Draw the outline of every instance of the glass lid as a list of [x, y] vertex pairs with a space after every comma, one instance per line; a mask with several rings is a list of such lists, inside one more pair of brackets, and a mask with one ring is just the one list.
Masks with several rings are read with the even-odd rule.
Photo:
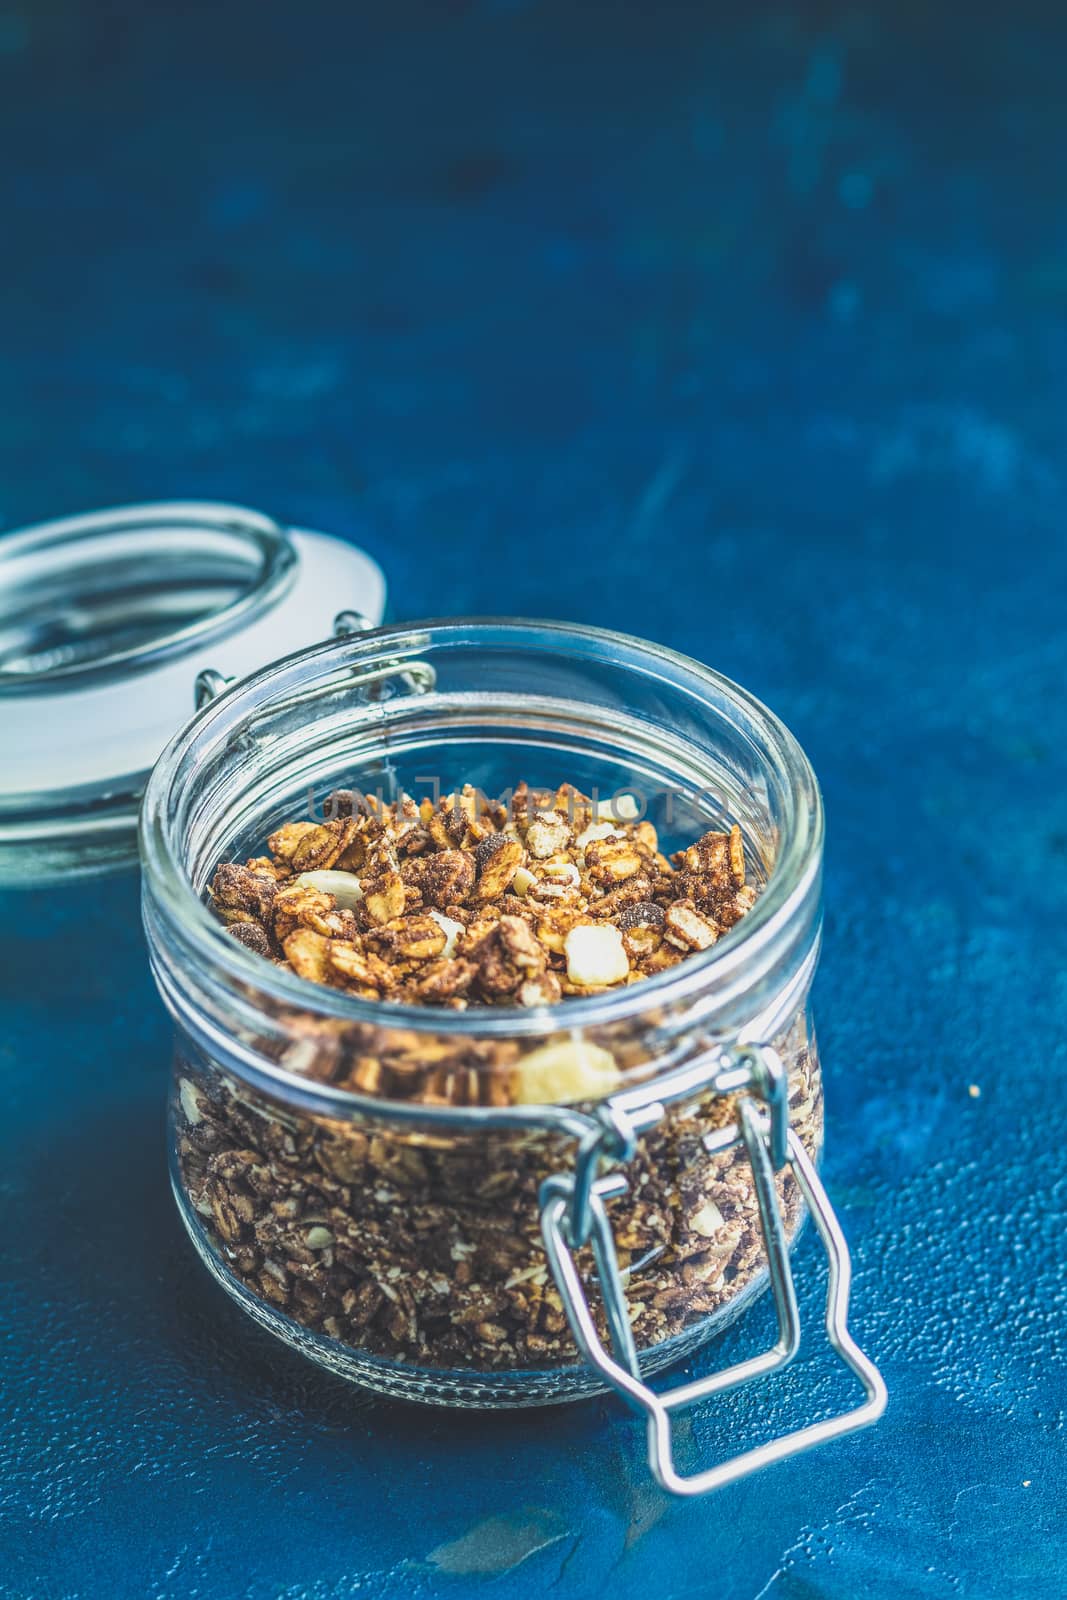
[[40, 885], [61, 877], [121, 868], [137, 861], [136, 815], [147, 776], [168, 740], [196, 709], [199, 683], [235, 679], [330, 635], [338, 612], [352, 613], [349, 626], [378, 626], [385, 610], [385, 582], [380, 569], [363, 551], [333, 536], [283, 526], [255, 511], [224, 504], [177, 502], [122, 507], [44, 523], [0, 537], [0, 725], [5, 755], [0, 767], [0, 883]]

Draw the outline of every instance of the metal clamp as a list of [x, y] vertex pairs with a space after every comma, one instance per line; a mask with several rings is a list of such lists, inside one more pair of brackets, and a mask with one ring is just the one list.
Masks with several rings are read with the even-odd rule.
[[[787, 1083], [780, 1059], [765, 1046], [740, 1052], [713, 1051], [654, 1085], [655, 1099], [641, 1101], [641, 1088], [607, 1101], [598, 1120], [602, 1139], [582, 1138], [574, 1172], [548, 1178], [541, 1191], [541, 1229], [547, 1256], [579, 1351], [626, 1401], [647, 1418], [650, 1468], [662, 1488], [680, 1495], [698, 1495], [715, 1490], [761, 1468], [873, 1423], [884, 1411], [887, 1391], [878, 1370], [856, 1345], [846, 1326], [852, 1266], [843, 1233], [813, 1164], [798, 1136], [788, 1126]], [[596, 1161], [628, 1159], [638, 1127], [649, 1127], [663, 1115], [664, 1104], [698, 1088], [701, 1068], [705, 1091], [740, 1094], [737, 1126], [704, 1140], [706, 1150], [718, 1152], [743, 1142], [751, 1166], [778, 1325], [778, 1339], [768, 1351], [658, 1396], [643, 1380], [605, 1201], [627, 1188], [622, 1172], [593, 1176]], [[774, 1168], [791, 1167], [829, 1258], [829, 1275], [825, 1319], [828, 1341], [864, 1387], [865, 1401], [849, 1411], [788, 1433], [692, 1476], [680, 1475], [673, 1461], [672, 1413], [785, 1367], [800, 1349], [800, 1324], [786, 1235], [774, 1179]], [[590, 1242], [611, 1343], [610, 1351], [601, 1340], [575, 1260], [575, 1248]], [[757, 1097], [769, 1109], [765, 1115], [756, 1104]]]

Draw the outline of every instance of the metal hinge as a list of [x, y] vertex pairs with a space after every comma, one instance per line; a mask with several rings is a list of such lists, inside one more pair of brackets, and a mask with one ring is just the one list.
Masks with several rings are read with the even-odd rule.
[[[377, 687], [398, 679], [402, 681], [408, 692], [421, 694], [431, 691], [436, 685], [436, 671], [428, 662], [391, 660], [369, 667], [353, 667], [351, 671], [352, 681], [362, 687]], [[201, 710], [236, 681], [212, 669], [204, 669], [196, 677], [194, 684], [194, 702], [196, 710]], [[346, 638], [371, 629], [373, 625], [362, 613], [350, 609], [339, 612], [334, 619], [331, 632], [335, 638]]]
[[[778, 1054], [767, 1045], [732, 1049], [713, 1047], [680, 1069], [608, 1100], [596, 1113], [596, 1126], [581, 1137], [574, 1170], [548, 1178], [541, 1190], [541, 1229], [547, 1256], [576, 1342], [582, 1354], [632, 1407], [647, 1416], [650, 1470], [664, 1489], [683, 1496], [710, 1492], [770, 1464], [875, 1422], [886, 1406], [886, 1386], [874, 1365], [859, 1349], [846, 1328], [852, 1265], [843, 1233], [811, 1159], [797, 1135], [788, 1126], [788, 1079]], [[639, 1134], [659, 1122], [667, 1105], [697, 1093], [739, 1095], [737, 1123], [707, 1136], [703, 1142], [710, 1155], [743, 1143], [750, 1164], [778, 1323], [778, 1339], [766, 1352], [660, 1395], [643, 1382], [606, 1202], [628, 1188], [620, 1165], [632, 1156]], [[830, 1260], [825, 1322], [828, 1341], [864, 1387], [865, 1401], [847, 1412], [790, 1432], [693, 1476], [682, 1476], [674, 1465], [671, 1414], [714, 1395], [779, 1370], [794, 1358], [800, 1343], [800, 1324], [786, 1233], [773, 1174], [790, 1166]], [[601, 1340], [575, 1258], [577, 1248], [590, 1244], [610, 1339], [610, 1350]]]

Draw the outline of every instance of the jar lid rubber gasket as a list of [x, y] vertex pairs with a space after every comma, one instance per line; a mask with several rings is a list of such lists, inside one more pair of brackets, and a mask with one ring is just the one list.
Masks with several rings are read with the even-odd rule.
[[329, 635], [334, 617], [341, 608], [356, 612], [372, 627], [382, 622], [386, 588], [383, 573], [365, 551], [327, 534], [285, 527], [244, 507], [204, 502], [168, 502], [115, 508], [37, 525], [0, 537], [0, 716], [6, 756], [0, 768], [0, 885], [33, 884], [131, 865], [136, 859], [136, 814], [145, 781], [161, 750], [195, 710], [195, 684], [201, 672], [235, 679]]

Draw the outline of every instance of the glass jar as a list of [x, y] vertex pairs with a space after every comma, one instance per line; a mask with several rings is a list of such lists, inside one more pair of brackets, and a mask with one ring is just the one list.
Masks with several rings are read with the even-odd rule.
[[[217, 694], [171, 742], [149, 778], [141, 818], [144, 918], [153, 972], [178, 1028], [169, 1142], [175, 1198], [196, 1249], [219, 1282], [259, 1322], [327, 1368], [386, 1394], [450, 1405], [535, 1405], [615, 1388], [648, 1419], [651, 1468], [666, 1488], [692, 1494], [875, 1418], [885, 1404], [881, 1379], [847, 1334], [848, 1254], [814, 1167], [823, 1138], [821, 1076], [807, 1002], [819, 944], [822, 808], [811, 767], [788, 731], [751, 696], [708, 669], [655, 645], [592, 629], [550, 623], [446, 621], [346, 637], [304, 650]], [[636, 797], [667, 851], [737, 822], [759, 894], [747, 915], [711, 948], [636, 984], [549, 1007], [452, 1011], [375, 1002], [304, 980], [232, 940], [204, 902], [217, 863], [256, 854], [279, 823], [315, 814], [337, 789], [380, 797], [450, 793], [467, 783], [502, 798], [522, 779], [547, 790], [566, 780], [609, 808], [620, 791]], [[831, 1258], [827, 1335], [867, 1391], [862, 1405], [686, 1479], [673, 1466], [669, 1423], [674, 1409], [786, 1364], [800, 1341], [788, 1252], [806, 1201]], [[779, 1317], [779, 1341], [764, 1355], [659, 1396], [645, 1380], [720, 1331], [769, 1282]]]

